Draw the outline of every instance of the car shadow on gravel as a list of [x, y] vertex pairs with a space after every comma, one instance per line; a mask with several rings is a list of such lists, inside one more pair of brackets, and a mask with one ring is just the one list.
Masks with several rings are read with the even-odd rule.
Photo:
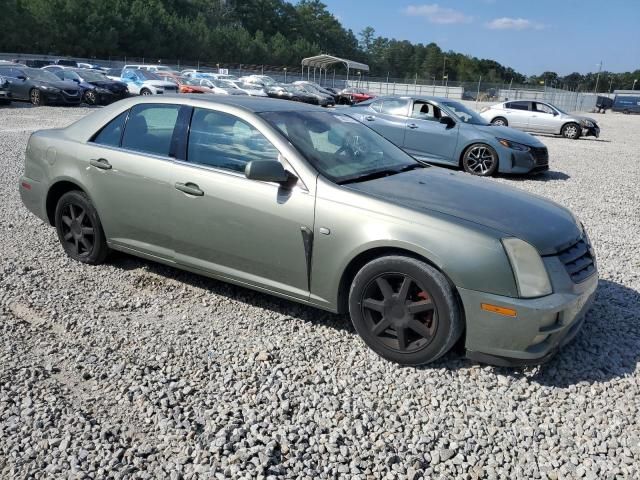
[[[600, 280], [596, 300], [587, 315], [584, 326], [574, 340], [563, 348], [547, 363], [539, 367], [531, 374], [532, 368], [516, 368], [490, 367], [497, 373], [515, 378], [528, 377], [529, 381], [548, 386], [565, 387], [583, 382], [603, 382], [633, 374], [640, 364], [640, 292], [614, 282]], [[355, 334], [355, 330], [347, 315], [339, 315], [263, 293], [118, 252], [113, 252], [107, 262], [114, 267], [126, 270], [141, 270], [142, 275], [145, 271], [192, 287], [206, 290], [213, 294], [280, 314], [291, 319], [329, 327]], [[444, 368], [451, 370], [473, 367], [478, 364], [465, 358], [462, 338], [451, 351], [435, 362], [422, 366], [405, 368], [428, 369]]]
[[537, 174], [501, 174], [495, 175], [499, 178], [507, 180], [518, 181], [533, 181], [538, 182], [561, 181], [565, 181], [571, 178], [570, 176], [562, 172], [556, 171], [548, 171]]
[[[563, 348], [547, 363], [539, 367], [533, 375], [527, 375], [530, 381], [543, 385], [563, 388], [585, 382], [589, 383], [606, 382], [626, 377], [633, 374], [638, 370], [640, 362], [640, 292], [615, 282], [600, 279], [596, 299], [586, 317], [584, 325], [574, 340]], [[500, 368], [501, 373], [518, 377], [525, 375], [525, 370]]]

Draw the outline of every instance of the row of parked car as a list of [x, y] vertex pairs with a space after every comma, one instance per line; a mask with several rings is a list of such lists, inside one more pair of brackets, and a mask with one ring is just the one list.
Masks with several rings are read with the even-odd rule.
[[308, 103], [327, 107], [337, 104], [352, 104], [372, 98], [371, 94], [362, 89], [352, 87], [341, 90], [324, 87], [309, 81], [298, 81], [288, 84], [279, 83], [267, 75], [250, 75], [239, 78], [232, 75], [192, 69], [179, 71], [160, 65], [126, 65], [122, 68], [108, 69], [90, 65], [71, 65], [65, 60], [57, 63], [36, 68], [13, 62], [0, 62], [0, 102], [29, 101], [34, 105], [51, 104], [73, 105], [84, 103], [95, 105], [105, 105], [130, 95], [153, 95], [169, 93], [190, 93], [265, 96]]

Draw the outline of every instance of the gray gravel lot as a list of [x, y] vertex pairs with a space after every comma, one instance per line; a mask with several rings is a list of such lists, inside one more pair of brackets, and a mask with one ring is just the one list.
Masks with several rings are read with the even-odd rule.
[[504, 177], [493, 179], [552, 199], [572, 209], [585, 224], [597, 252], [601, 279], [597, 299], [578, 338], [545, 366], [521, 370], [493, 368], [469, 362], [456, 352], [425, 368], [403, 368], [377, 358], [363, 343], [345, 318], [116, 253], [105, 266], [91, 267], [67, 259], [52, 228], [45, 226], [22, 206], [17, 189], [28, 135], [35, 129], [64, 126], [89, 112], [90, 108], [0, 108], [0, 479], [53, 478], [361, 478], [524, 478], [640, 479], [640, 116], [599, 115], [603, 137], [576, 141], [540, 136], [550, 149], [552, 171], [537, 177]]

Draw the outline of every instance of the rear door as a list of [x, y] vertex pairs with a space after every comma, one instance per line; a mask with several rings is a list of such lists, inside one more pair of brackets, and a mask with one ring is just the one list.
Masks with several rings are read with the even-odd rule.
[[405, 98], [385, 98], [373, 102], [367, 108], [354, 108], [358, 113], [357, 118], [371, 128], [379, 133], [398, 146], [402, 147], [405, 135], [405, 129], [409, 108], [410, 100]]
[[167, 104], [138, 104], [114, 119], [98, 133], [92, 141], [83, 146], [80, 155], [87, 159], [88, 188], [101, 219], [107, 238], [118, 246], [131, 249], [150, 256], [173, 261], [173, 247], [172, 232], [174, 227], [170, 214], [170, 185], [173, 179], [174, 169], [173, 158], [178, 147], [179, 131], [185, 127], [191, 107]]
[[511, 101], [504, 104], [505, 111], [505, 115], [508, 121], [508, 125], [513, 128], [524, 130], [526, 130], [529, 126], [531, 102], [527, 101]]
[[453, 127], [448, 128], [445, 124], [439, 122], [444, 114], [439, 107], [427, 101], [417, 100], [412, 102], [412, 113], [407, 123], [403, 148], [410, 154], [419, 159], [441, 163], [457, 165], [458, 161], [454, 156], [457, 144], [459, 128], [457, 124]]

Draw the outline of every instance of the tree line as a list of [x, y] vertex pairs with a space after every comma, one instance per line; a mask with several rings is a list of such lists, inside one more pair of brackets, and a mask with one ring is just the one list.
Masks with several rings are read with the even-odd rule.
[[[156, 60], [176, 60], [231, 64], [259, 64], [298, 68], [302, 58], [320, 53], [328, 53], [370, 64], [371, 76], [396, 78], [411, 80], [415, 78], [441, 83], [444, 76], [450, 81], [477, 81], [482, 76], [482, 82], [547, 84], [589, 91], [595, 87], [596, 75], [573, 73], [562, 78], [553, 72], [544, 72], [541, 76], [528, 77], [495, 61], [443, 50], [435, 43], [415, 43], [378, 36], [370, 26], [357, 34], [345, 28], [320, 0], [300, 0], [296, 4], [283, 0], [0, 0], [0, 52], [39, 53], [90, 58], [143, 57]], [[640, 71], [621, 74], [605, 73], [599, 78], [604, 91], [612, 79], [613, 88], [630, 88], [634, 78], [640, 78]]]

